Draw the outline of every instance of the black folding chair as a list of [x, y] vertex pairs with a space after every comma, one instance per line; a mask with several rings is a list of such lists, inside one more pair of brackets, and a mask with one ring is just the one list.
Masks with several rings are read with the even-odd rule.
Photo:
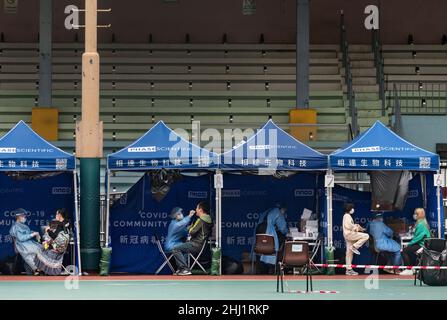
[[281, 283], [281, 292], [284, 293], [284, 284], [285, 268], [302, 267], [306, 267], [306, 292], [309, 292], [309, 283], [310, 285], [310, 291], [313, 291], [312, 273], [310, 271], [311, 265], [313, 264], [310, 259], [308, 242], [302, 241], [286, 241], [284, 247], [283, 255], [282, 260], [278, 262], [277, 279], [277, 292], [279, 292], [279, 288]]
[[[206, 269], [203, 266], [199, 261], [205, 249], [208, 245], [209, 243], [208, 238], [203, 244], [199, 252], [195, 255], [191, 252], [189, 252], [188, 259], [189, 269], [192, 270], [196, 264], [204, 273], [207, 273]], [[193, 260], [192, 265], [191, 263], [191, 259]]]
[[174, 257], [172, 253], [168, 256], [165, 252], [161, 243], [161, 241], [158, 235], [156, 234], [155, 236], [156, 240], [156, 244], [160, 253], [163, 257], [165, 261], [163, 263], [157, 270], [154, 275], [158, 275], [163, 269], [166, 265], [171, 269], [172, 273], [175, 273], [175, 269], [174, 268], [170, 262], [170, 260]]
[[[277, 257], [277, 253], [275, 249], [275, 243], [274, 238], [272, 235], [266, 234], [256, 234], [255, 237], [255, 243], [252, 255], [252, 261], [251, 270], [252, 274], [256, 274], [255, 269], [255, 261], [259, 255], [262, 255], [273, 256]], [[276, 273], [276, 261], [275, 263], [275, 275]]]

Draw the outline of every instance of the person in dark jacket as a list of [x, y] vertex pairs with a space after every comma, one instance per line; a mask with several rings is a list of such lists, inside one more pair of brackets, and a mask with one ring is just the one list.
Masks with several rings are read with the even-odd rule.
[[36, 255], [34, 262], [39, 273], [47, 275], [59, 275], [62, 273], [63, 265], [63, 258], [69, 244], [70, 237], [69, 233], [69, 224], [67, 220], [66, 221], [67, 215], [65, 208], [57, 210], [55, 220], [51, 221], [50, 225], [45, 228], [46, 233], [44, 236], [43, 250]]
[[177, 275], [192, 275], [187, 263], [187, 258], [189, 253], [197, 254], [208, 239], [211, 234], [213, 225], [209, 212], [210, 208], [208, 203], [204, 202], [200, 202], [197, 206], [195, 212], [197, 219], [188, 229], [189, 241], [174, 247], [172, 251], [178, 268]]

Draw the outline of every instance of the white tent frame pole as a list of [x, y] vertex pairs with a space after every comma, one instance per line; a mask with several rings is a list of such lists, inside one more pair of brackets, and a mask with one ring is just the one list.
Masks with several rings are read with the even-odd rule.
[[106, 207], [105, 226], [104, 224], [105, 232], [105, 246], [106, 248], [109, 247], [109, 228], [110, 208], [110, 171], [108, 168], [106, 172], [107, 177], [106, 194]]
[[[218, 224], [219, 222], [218, 228], [219, 232], [218, 245], [220, 249], [222, 246], [222, 190], [223, 189], [219, 188], [217, 190], [218, 199], [219, 213], [219, 217]], [[218, 173], [221, 174], [221, 172], [219, 169]], [[223, 178], [222, 179], [223, 181]]]
[[[215, 195], [216, 217], [216, 247], [220, 249], [222, 248], [222, 209], [221, 192], [221, 188], [216, 188], [216, 182], [214, 179], [214, 187], [216, 195]], [[222, 250], [221, 253], [219, 261], [219, 275], [222, 275]], [[221, 170], [216, 168], [215, 175], [220, 174], [222, 174], [222, 182], [223, 180], [223, 175]]]
[[78, 275], [82, 275], [82, 267], [80, 249], [80, 213], [79, 209], [78, 192], [77, 173], [76, 169], [74, 170], [73, 171], [73, 176], [74, 196], [75, 206], [76, 228], [76, 239], [77, 257], [79, 266], [78, 267]]
[[[326, 192], [327, 212], [327, 232], [328, 248], [332, 249], [333, 245], [333, 203], [332, 186], [331, 188], [330, 186], [326, 188]], [[333, 175], [333, 171], [328, 169], [327, 174], [328, 175]]]
[[[437, 216], [438, 234], [438, 238], [444, 238], [444, 234], [442, 233], [441, 222], [441, 188], [439, 184], [438, 183], [436, 188], [437, 200]], [[439, 171], [436, 173], [440, 174], [441, 172]]]

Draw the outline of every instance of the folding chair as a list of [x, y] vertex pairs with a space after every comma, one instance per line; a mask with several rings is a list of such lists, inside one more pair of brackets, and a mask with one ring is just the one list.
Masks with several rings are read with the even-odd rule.
[[[65, 262], [72, 264], [70, 265], [76, 266], [76, 256], [75, 241], [74, 234], [72, 229], [69, 229], [69, 250], [67, 246], [67, 249], [65, 253], [64, 252], [64, 257], [62, 265], [61, 265], [63, 270], [65, 270], [60, 274], [63, 275], [70, 275], [77, 272], [76, 267], [73, 271], [69, 264], [67, 267]], [[71, 262], [67, 262], [67, 261], [66, 257], [69, 256], [70, 254], [69, 261]]]
[[266, 234], [256, 234], [254, 250], [254, 255], [252, 255], [252, 274], [255, 274], [254, 269], [254, 264], [257, 255], [267, 255], [276, 256], [277, 252], [275, 250], [275, 243], [274, 238], [272, 235]]
[[14, 263], [14, 271], [21, 270], [22, 268], [23, 267], [19, 265], [22, 264], [26, 274], [28, 275], [32, 275], [34, 273], [32, 269], [31, 268], [22, 257], [18, 251], [16, 245], [16, 238], [14, 237], [12, 237], [13, 241], [13, 245], [15, 254]]
[[377, 249], [375, 245], [375, 239], [370, 234], [369, 241], [369, 249], [372, 254], [374, 257], [375, 266], [376, 265], [378, 265], [380, 258], [389, 260], [387, 259], [391, 256], [386, 252], [383, 252]]
[[[207, 274], [207, 272], [206, 270], [199, 261], [200, 258], [204, 251], [205, 247], [207, 247], [209, 243], [208, 244], [208, 240], [205, 240], [200, 250], [197, 255], [194, 256], [193, 253], [189, 252], [188, 259], [189, 269], [192, 270], [196, 264], [205, 274]], [[191, 265], [191, 258], [193, 259], [193, 263]]]
[[158, 275], [163, 269], [167, 264], [170, 269], [171, 269], [172, 273], [175, 273], [175, 269], [174, 268], [170, 262], [170, 260], [174, 257], [172, 253], [168, 256], [167, 255], [164, 251], [159, 237], [158, 235], [155, 235], [156, 240], [156, 244], [160, 253], [163, 257], [165, 261], [163, 263], [157, 270], [154, 275]]
[[310, 268], [312, 264], [309, 253], [309, 246], [307, 242], [301, 241], [286, 241], [284, 247], [284, 252], [283, 256], [282, 261], [278, 262], [277, 281], [277, 292], [279, 292], [279, 285], [281, 280], [281, 292], [284, 293], [284, 269], [290, 267], [306, 267], [306, 292], [310, 291], [309, 290], [309, 283], [311, 291], [313, 291], [312, 274], [310, 271]]

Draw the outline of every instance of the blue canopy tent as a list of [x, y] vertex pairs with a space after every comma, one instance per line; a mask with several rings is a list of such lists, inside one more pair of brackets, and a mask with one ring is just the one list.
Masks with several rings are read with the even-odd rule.
[[[396, 134], [378, 120], [374, 125], [350, 142], [338, 150], [329, 155], [329, 166], [330, 170], [328, 174], [332, 177], [332, 171], [336, 171], [353, 172], [351, 171], [364, 172], [378, 170], [386, 171], [391, 170], [396, 170], [400, 171], [404, 170], [430, 173], [433, 175], [439, 171], [440, 163], [439, 156], [435, 154], [422, 149], [405, 140]], [[327, 195], [328, 233], [328, 244], [330, 248], [333, 244], [332, 227], [332, 187], [329, 187]], [[439, 236], [443, 238], [441, 215], [442, 217], [440, 198], [440, 186], [439, 182], [436, 186], [437, 190], [437, 209], [438, 221], [437, 226]]]
[[[163, 121], [159, 121], [146, 133], [132, 144], [114, 153], [107, 156], [107, 176], [106, 197], [107, 201], [106, 230], [106, 246], [109, 246], [110, 220], [110, 176], [112, 171], [142, 171], [144, 172], [153, 170], [168, 169], [192, 172], [213, 170], [218, 167], [218, 159], [217, 154], [204, 149], [184, 139], [173, 130], [166, 126]], [[193, 198], [197, 197], [197, 194], [191, 197]], [[140, 270], [144, 270], [143, 266]]]
[[226, 170], [291, 170], [295, 171], [310, 170], [327, 170], [327, 156], [320, 153], [314, 150], [296, 139], [279, 127], [270, 119], [263, 127], [256, 132], [253, 136], [237, 145], [233, 149], [221, 154], [220, 164], [219, 168]]
[[[75, 156], [63, 151], [49, 143], [32, 130], [25, 122], [21, 121], [0, 139], [0, 172], [18, 172], [22, 174], [33, 172], [47, 173], [64, 172], [73, 174], [73, 191], [71, 191], [71, 186], [48, 186], [52, 195], [73, 193], [74, 201], [75, 237], [77, 266], [79, 274], [81, 274], [79, 231], [79, 218], [78, 193]], [[41, 218], [46, 218], [42, 212], [35, 214]], [[32, 195], [27, 195], [28, 203], [32, 202]], [[12, 183], [11, 179], [4, 179], [3, 183]], [[18, 202], [22, 202], [27, 200], [20, 198]]]
[[[259, 175], [272, 175], [280, 171], [293, 172], [306, 172], [311, 173], [317, 171], [321, 172], [327, 170], [327, 156], [314, 150], [296, 139], [279, 127], [270, 119], [266, 124], [259, 129], [254, 135], [243, 141], [230, 150], [220, 155], [220, 160], [219, 171], [230, 173], [234, 173], [244, 171], [258, 171]], [[317, 196], [314, 191], [314, 185], [318, 185], [318, 175], [315, 180], [306, 177], [305, 186], [301, 187], [306, 189], [297, 189], [291, 188], [284, 192], [280, 187], [280, 182], [270, 181], [266, 179], [256, 182], [254, 177], [246, 177], [251, 184], [248, 187], [253, 191], [255, 190], [260, 191], [260, 184], [266, 183], [269, 187], [268, 194], [277, 197], [285, 196], [285, 193], [290, 193], [294, 197], [298, 196], [302, 197], [304, 193], [312, 198], [307, 201], [315, 203]], [[230, 186], [241, 188], [240, 181], [235, 182], [233, 176], [228, 177]], [[254, 201], [248, 200], [239, 204], [242, 206], [246, 206], [245, 210], [254, 210], [247, 206], [253, 206]], [[220, 188], [217, 188], [220, 212], [222, 204], [222, 192]], [[257, 199], [253, 198], [257, 206], [266, 205], [261, 203], [264, 197]], [[296, 187], [300, 179], [288, 180]], [[229, 190], [225, 190], [224, 197], [233, 198], [233, 194], [227, 194]], [[297, 198], [290, 202], [298, 203]], [[221, 230], [218, 234], [222, 235]], [[218, 226], [222, 226], [221, 222]]]

